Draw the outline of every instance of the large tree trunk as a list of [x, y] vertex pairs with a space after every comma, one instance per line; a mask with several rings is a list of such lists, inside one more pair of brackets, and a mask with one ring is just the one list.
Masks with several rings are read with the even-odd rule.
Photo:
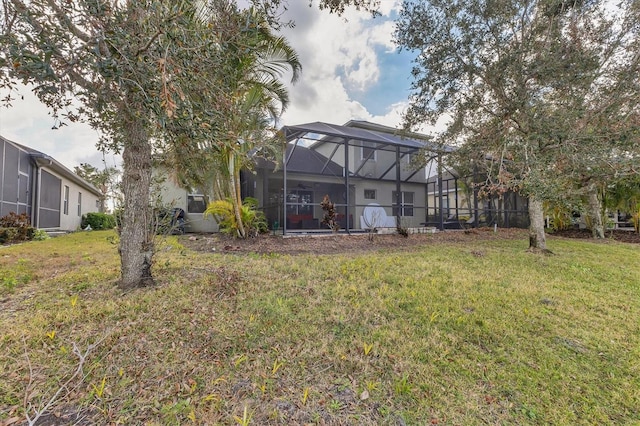
[[588, 186], [588, 204], [591, 227], [593, 238], [600, 239], [605, 238], [604, 231], [604, 225], [602, 213], [602, 203], [600, 199], [598, 187], [595, 183], [591, 182]]
[[536, 251], [548, 252], [546, 245], [546, 237], [544, 229], [544, 213], [542, 201], [536, 199], [530, 196], [528, 206], [530, 222], [529, 229], [529, 250]]
[[121, 279], [120, 286], [126, 289], [145, 286], [153, 283], [151, 271], [153, 251], [153, 237], [151, 228], [152, 210], [149, 203], [152, 165], [151, 158], [151, 146], [148, 135], [142, 121], [131, 117], [129, 122], [125, 124], [126, 141], [123, 153], [123, 174], [122, 181], [124, 200], [124, 205], [120, 235]]

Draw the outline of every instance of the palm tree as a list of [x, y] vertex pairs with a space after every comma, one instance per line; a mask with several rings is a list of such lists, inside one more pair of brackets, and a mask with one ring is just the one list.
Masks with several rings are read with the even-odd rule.
[[265, 155], [276, 153], [280, 145], [275, 136], [275, 124], [289, 103], [288, 91], [282, 80], [284, 76], [290, 74], [292, 83], [298, 79], [302, 67], [297, 54], [284, 38], [273, 33], [265, 14], [253, 7], [241, 10], [232, 2], [221, 0], [215, 2], [215, 9], [206, 16], [218, 33], [217, 47], [226, 59], [223, 67], [209, 71], [211, 83], [222, 87], [223, 99], [215, 99], [215, 118], [210, 125], [212, 138], [205, 140], [193, 140], [187, 135], [183, 135], [183, 150], [170, 153], [180, 181], [187, 182], [192, 186], [212, 188], [209, 192], [218, 200], [229, 200], [233, 203], [237, 226], [237, 236], [242, 238], [246, 236], [242, 219], [242, 203], [240, 187], [240, 171], [244, 168], [251, 168], [253, 163], [252, 156], [258, 153]]

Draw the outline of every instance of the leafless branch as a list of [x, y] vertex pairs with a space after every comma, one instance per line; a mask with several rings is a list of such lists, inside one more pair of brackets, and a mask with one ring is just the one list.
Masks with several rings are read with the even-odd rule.
[[31, 406], [28, 396], [30, 390], [33, 382], [33, 373], [25, 342], [25, 354], [29, 367], [29, 383], [27, 387], [25, 396], [24, 403], [28, 425], [32, 426], [48, 411], [52, 408], [64, 390], [66, 396], [70, 391], [68, 386], [80, 375], [84, 381], [83, 368], [87, 358], [92, 351], [106, 339], [108, 334], [99, 340], [93, 343], [88, 345], [84, 353], [79, 349], [75, 342], [73, 342], [73, 354], [78, 357], [78, 364], [74, 372], [58, 389], [51, 398], [47, 401], [45, 405], [38, 409], [34, 408], [34, 417], [32, 418], [29, 414]]

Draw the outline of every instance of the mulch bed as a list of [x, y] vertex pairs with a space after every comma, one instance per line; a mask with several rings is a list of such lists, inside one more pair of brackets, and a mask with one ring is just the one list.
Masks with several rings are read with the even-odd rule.
[[[440, 242], [451, 242], [460, 243], [483, 240], [508, 239], [517, 239], [528, 240], [527, 230], [517, 229], [499, 229], [495, 233], [492, 227], [466, 230], [450, 230], [429, 234], [413, 234], [406, 237], [397, 234], [383, 235], [375, 235], [371, 240], [367, 234], [354, 234], [289, 236], [285, 238], [281, 236], [269, 234], [243, 240], [231, 238], [221, 234], [188, 234], [179, 237], [181, 244], [190, 249], [197, 251], [215, 253], [252, 253], [267, 254], [271, 253], [286, 254], [303, 254], [307, 253], [320, 254], [361, 253], [385, 249], [400, 250], [414, 250], [426, 244], [432, 244]], [[611, 238], [620, 241], [640, 244], [640, 235], [627, 231], [607, 231], [607, 239]], [[550, 237], [577, 238], [591, 238], [590, 232], [582, 230], [571, 230], [553, 233]]]
[[[640, 244], [640, 235], [632, 230], [626, 230], [616, 229], [614, 230], [607, 230], [605, 233], [605, 241], [609, 240], [613, 240], [627, 243]], [[586, 229], [569, 229], [567, 230], [557, 231], [550, 235], [566, 238], [593, 239], [591, 231]]]

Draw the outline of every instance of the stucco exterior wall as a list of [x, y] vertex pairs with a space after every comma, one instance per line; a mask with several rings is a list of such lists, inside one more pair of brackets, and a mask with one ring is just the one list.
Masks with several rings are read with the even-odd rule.
[[165, 179], [160, 186], [160, 196], [164, 204], [169, 206], [183, 209], [185, 212], [185, 232], [204, 233], [218, 232], [218, 226], [214, 219], [210, 216], [205, 218], [202, 213], [191, 212], [188, 203], [190, 194], [187, 190], [179, 187], [169, 179]]

